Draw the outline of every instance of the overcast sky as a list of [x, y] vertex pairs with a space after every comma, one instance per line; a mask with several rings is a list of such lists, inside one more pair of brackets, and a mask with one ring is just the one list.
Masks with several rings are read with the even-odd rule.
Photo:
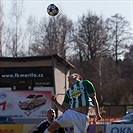
[[[55, 1], [51, 0], [47, 1], [43, 0], [23, 0], [24, 2], [24, 17], [22, 17], [26, 20], [30, 15], [34, 16], [38, 19], [39, 19], [45, 16], [46, 17], [48, 17], [48, 15], [46, 11], [48, 5], [52, 3], [56, 4], [59, 8], [61, 13], [65, 14], [70, 19], [74, 21], [77, 21], [80, 16], [87, 13], [89, 10], [97, 14], [98, 15], [102, 15], [105, 19], [114, 15], [117, 13], [121, 14], [124, 17], [131, 23], [133, 22], [132, 14], [133, 12], [132, 8], [133, 4], [133, 1], [131, 0], [120, 0], [122, 1], [116, 0], [103, 0], [105, 1], [97, 0], [85, 0], [87, 1], [81, 0], [60, 0], [62, 1], [54, 0]], [[10, 4], [12, 0], [1, 0], [4, 8], [4, 11], [6, 14], [9, 13], [10, 7], [11, 9], [11, 4]], [[17, 0], [19, 1], [21, 0]]]
[[[117, 13], [123, 16], [126, 20], [130, 22], [132, 30], [133, 28], [133, 0], [111, 0], [85, 0], [87, 1], [81, 0], [58, 0], [48, 0], [50, 1], [42, 0], [23, 0], [24, 1], [23, 6], [24, 6], [24, 10], [23, 17], [20, 19], [24, 19], [20, 22], [22, 22], [22, 27], [25, 28], [25, 25], [29, 16], [34, 16], [38, 21], [43, 17], [50, 17], [47, 13], [47, 6], [52, 3], [58, 6], [60, 11], [59, 13], [65, 14], [70, 19], [74, 22], [77, 22], [78, 18], [87, 13], [87, 11], [90, 11], [100, 16], [102, 15], [104, 19], [109, 18]], [[2, 7], [4, 14], [3, 16], [5, 20], [8, 18], [12, 6], [11, 5], [12, 0], [1, 0], [2, 6]], [[5, 24], [9, 24], [7, 20]], [[15, 1], [22, 1], [20, 0], [14, 0]], [[28, 45], [26, 45], [27, 48]], [[27, 44], [29, 43], [25, 43]]]

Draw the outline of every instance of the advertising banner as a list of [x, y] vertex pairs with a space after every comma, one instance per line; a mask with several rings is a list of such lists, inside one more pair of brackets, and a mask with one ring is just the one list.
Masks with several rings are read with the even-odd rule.
[[33, 132], [36, 127], [36, 125], [34, 124], [24, 124], [23, 127], [23, 133], [33, 133]]
[[34, 129], [36, 126], [35, 124], [15, 124], [11, 125], [7, 124], [1, 124], [0, 127], [0, 133], [32, 133]]
[[105, 132], [106, 128], [106, 125], [97, 125], [93, 124], [95, 125], [89, 125], [87, 133], [107, 133], [109, 132]]
[[0, 114], [4, 116], [10, 116], [14, 118], [44, 118], [46, 117], [46, 113], [49, 108], [51, 108], [51, 103], [50, 99], [51, 95], [51, 91], [8, 91], [6, 92], [0, 92]]
[[131, 124], [110, 124], [106, 126], [106, 133], [133, 133], [133, 125]]
[[[10, 125], [6, 124], [8, 125], [3, 124], [1, 125], [0, 126], [0, 133], [23, 133], [23, 125]], [[25, 133], [26, 133], [26, 132], [25, 131]]]

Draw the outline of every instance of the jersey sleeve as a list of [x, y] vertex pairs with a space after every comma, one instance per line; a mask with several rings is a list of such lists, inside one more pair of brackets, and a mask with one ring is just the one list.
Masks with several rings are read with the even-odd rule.
[[68, 91], [67, 91], [64, 98], [63, 103], [65, 103], [69, 104], [70, 102], [70, 97], [68, 95]]
[[89, 81], [88, 80], [84, 80], [83, 83], [84, 87], [85, 87], [89, 94], [94, 93], [96, 91], [93, 84]]

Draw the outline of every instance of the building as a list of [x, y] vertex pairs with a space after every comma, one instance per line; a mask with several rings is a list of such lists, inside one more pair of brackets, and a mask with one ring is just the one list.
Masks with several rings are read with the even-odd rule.
[[[58, 55], [49, 55], [47, 56], [23, 57], [0, 57], [0, 98], [1, 114], [10, 116], [14, 118], [16, 123], [38, 123], [42, 118], [43, 120], [46, 116], [46, 112], [49, 108], [54, 107], [52, 108], [57, 109], [50, 103], [50, 98], [52, 94], [57, 94], [59, 102], [62, 102], [65, 93], [67, 88], [68, 88], [69, 84], [67, 80], [67, 76], [70, 74], [70, 70], [74, 68], [74, 66], [60, 56]], [[58, 116], [61, 112], [57, 110], [57, 114]]]

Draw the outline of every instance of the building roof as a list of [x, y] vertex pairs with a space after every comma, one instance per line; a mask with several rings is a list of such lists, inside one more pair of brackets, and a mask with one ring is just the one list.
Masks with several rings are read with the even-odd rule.
[[0, 61], [12, 61], [16, 62], [27, 61], [42, 60], [46, 60], [50, 59], [55, 58], [61, 62], [68, 67], [73, 68], [75, 67], [69, 62], [65, 59], [60, 56], [61, 55], [55, 54], [51, 54], [53, 55], [38, 56], [34, 56], [20, 57], [0, 57]]

